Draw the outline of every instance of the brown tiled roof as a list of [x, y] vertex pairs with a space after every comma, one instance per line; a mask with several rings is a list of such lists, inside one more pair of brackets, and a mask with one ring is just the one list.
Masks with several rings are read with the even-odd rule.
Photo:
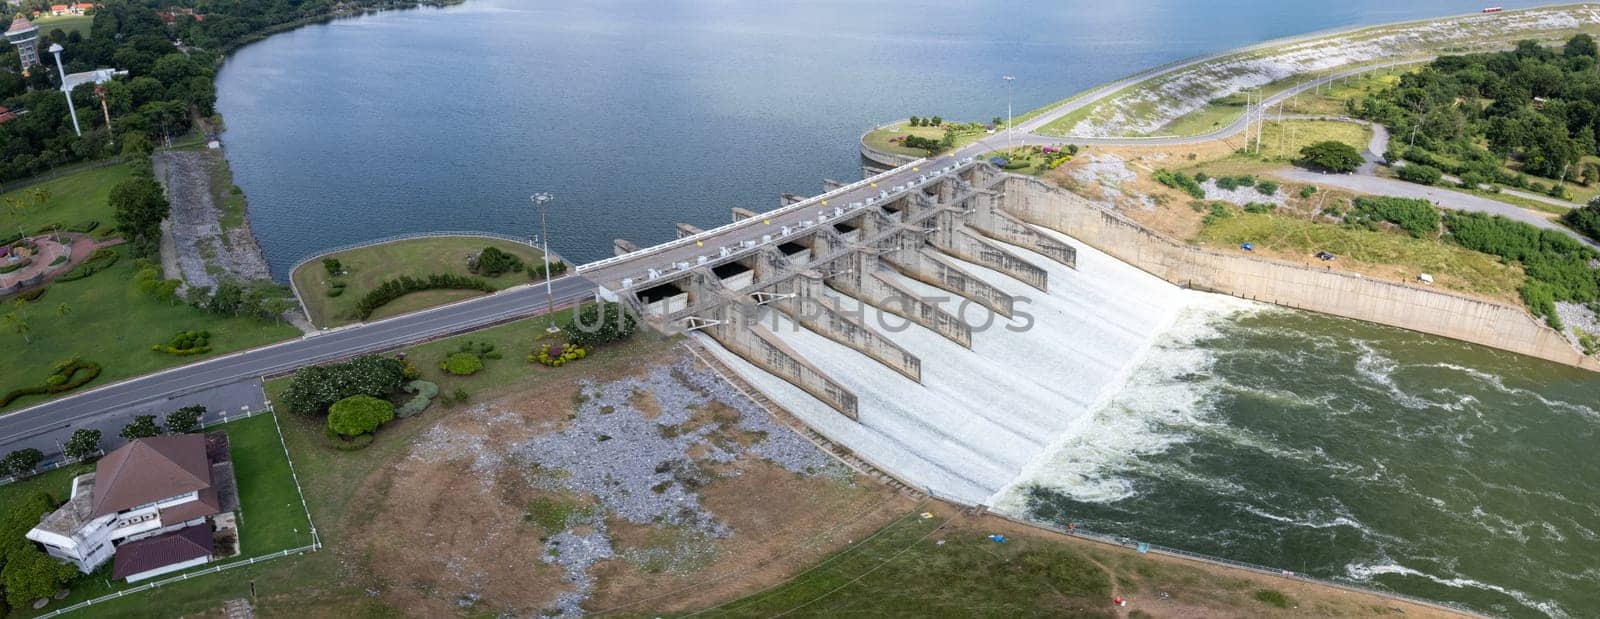
[[7, 33], [17, 32], [33, 28], [36, 26], [24, 16], [18, 15], [11, 23], [10, 27], [8, 28]]
[[207, 489], [211, 486], [210, 467], [206, 453], [206, 438], [199, 433], [146, 438], [135, 440], [103, 457], [97, 465], [92, 518], [191, 492]]
[[157, 536], [123, 544], [117, 547], [114, 555], [113, 578], [118, 579], [165, 566], [211, 555], [214, 548], [211, 524], [205, 523]]
[[221, 512], [217, 491], [209, 488], [198, 492], [198, 500], [184, 503], [159, 510], [161, 524], [163, 527], [176, 525], [194, 519], [213, 515]]

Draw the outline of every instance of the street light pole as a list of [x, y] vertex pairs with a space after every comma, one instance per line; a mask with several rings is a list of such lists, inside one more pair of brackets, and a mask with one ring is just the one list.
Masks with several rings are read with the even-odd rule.
[[1007, 124], [1008, 158], [1014, 151], [1013, 136], [1012, 95], [1014, 76], [1007, 75], [1002, 77], [1007, 85], [1008, 91]]
[[47, 50], [53, 54], [57, 64], [62, 84], [62, 90], [66, 98], [70, 114], [76, 135], [81, 137], [81, 131], [78, 120], [75, 113], [75, 108], [71, 96], [71, 92], [66, 88], [65, 73], [61, 58], [61, 53], [64, 49], [59, 43], [55, 43]]
[[542, 255], [544, 266], [544, 271], [547, 296], [547, 313], [549, 317], [549, 324], [546, 329], [547, 333], [555, 333], [561, 330], [554, 325], [554, 310], [551, 267], [546, 219], [547, 203], [553, 200], [553, 195], [547, 192], [537, 192], [530, 197], [531, 201], [540, 211]]

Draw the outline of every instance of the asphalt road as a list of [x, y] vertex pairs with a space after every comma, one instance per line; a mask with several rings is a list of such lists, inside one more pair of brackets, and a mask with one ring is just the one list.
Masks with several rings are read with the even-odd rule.
[[[127, 380], [4, 414], [0, 419], [0, 453], [31, 445], [49, 453], [58, 452], [54, 442], [79, 427], [113, 428], [104, 434], [109, 444], [120, 427], [134, 415], [149, 411], [164, 413], [190, 403], [208, 404], [213, 416], [251, 402], [248, 392], [261, 377], [287, 372], [303, 366], [400, 347], [412, 343], [544, 313], [547, 305], [544, 285], [525, 285], [482, 297], [388, 319], [317, 333], [299, 339], [235, 353]], [[583, 276], [566, 276], [551, 283], [558, 308], [593, 297], [596, 287]], [[213, 399], [190, 397], [202, 393], [223, 396], [220, 401]]]

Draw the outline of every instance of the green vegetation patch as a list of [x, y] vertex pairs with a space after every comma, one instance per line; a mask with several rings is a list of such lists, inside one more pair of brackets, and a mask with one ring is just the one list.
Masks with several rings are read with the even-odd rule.
[[1523, 300], [1530, 310], [1543, 317], [1551, 327], [1560, 330], [1563, 326], [1555, 308], [1554, 302], [1563, 301], [1588, 304], [1600, 300], [1600, 270], [1591, 266], [1591, 262], [1600, 258], [1596, 252], [1558, 230], [1543, 229], [1524, 223], [1486, 214], [1449, 211], [1444, 220], [1452, 241], [1464, 247], [1500, 257], [1509, 262], [1521, 264], [1528, 276], [1521, 290]]
[[[466, 297], [523, 283], [531, 276], [542, 275], [542, 255], [538, 249], [519, 243], [492, 238], [464, 236], [460, 237], [430, 237], [402, 240], [335, 253], [299, 266], [291, 275], [313, 323], [325, 327], [337, 326], [362, 320], [363, 300], [383, 284], [405, 277], [421, 281], [435, 275], [483, 281], [487, 286], [453, 290], [410, 291], [372, 306], [367, 318], [387, 316], [450, 302]], [[473, 266], [486, 249], [495, 248], [494, 254], [509, 256], [525, 266], [521, 271], [505, 270], [493, 275], [473, 272]], [[552, 270], [565, 271], [566, 264]]]

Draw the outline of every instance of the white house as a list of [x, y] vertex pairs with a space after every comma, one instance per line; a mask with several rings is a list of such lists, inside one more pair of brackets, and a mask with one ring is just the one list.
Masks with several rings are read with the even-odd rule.
[[71, 499], [25, 535], [40, 544], [48, 554], [73, 564], [88, 574], [114, 558], [112, 577], [133, 582], [211, 561], [216, 548], [213, 540], [221, 526], [223, 535], [232, 535], [238, 499], [225, 433], [189, 434], [138, 439], [106, 455], [98, 463], [95, 472], [74, 478]]

